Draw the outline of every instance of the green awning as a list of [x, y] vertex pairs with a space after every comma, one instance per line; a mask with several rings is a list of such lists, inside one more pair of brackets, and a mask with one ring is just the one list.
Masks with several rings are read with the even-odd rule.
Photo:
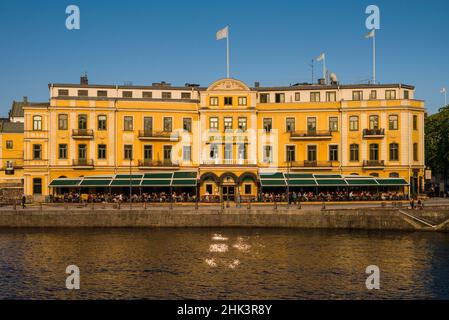
[[111, 180], [93, 179], [84, 179], [80, 184], [80, 186], [84, 186], [89, 187], [89, 186], [96, 187], [109, 187]]
[[291, 186], [315, 186], [317, 185], [314, 179], [290, 179], [286, 182]]
[[288, 173], [290, 174], [285, 174], [285, 178], [296, 179], [304, 179], [302, 178], [309, 179], [314, 179], [313, 174], [307, 173]]
[[195, 179], [196, 181], [197, 176], [197, 172], [195, 171], [186, 171], [184, 172], [174, 172], [173, 178], [176, 179]]
[[143, 175], [141, 174], [130, 174], [132, 175], [126, 174], [119, 174], [115, 176], [115, 179], [130, 179], [130, 177], [133, 179], [142, 179]]
[[265, 179], [261, 178], [260, 180], [262, 187], [282, 187], [286, 186], [285, 180], [283, 179]]
[[81, 179], [65, 179], [61, 178], [59, 179], [55, 179], [51, 182], [49, 186], [54, 187], [71, 187], [79, 185], [79, 184], [81, 181]]
[[406, 180], [402, 178], [387, 178], [385, 179], [379, 178], [374, 179], [382, 186], [407, 186], [408, 184]]
[[314, 177], [317, 179], [342, 179], [342, 176], [338, 174], [314, 174]]
[[197, 184], [197, 180], [195, 179], [173, 179], [172, 184], [172, 186], [176, 186], [174, 187], [180, 186], [184, 186], [195, 187]]
[[260, 173], [260, 178], [263, 179], [284, 179], [284, 174], [281, 172], [274, 172], [272, 173]]
[[173, 174], [172, 172], [163, 172], [161, 173], [145, 173], [143, 177], [143, 179], [171, 179]]
[[142, 181], [141, 186], [156, 187], [169, 187], [171, 183], [171, 179], [145, 179], [143, 180]]
[[127, 178], [129, 179], [114, 179], [111, 184], [111, 186], [129, 186], [130, 184], [133, 186], [140, 186], [141, 180], [142, 179], [131, 179]]
[[343, 179], [317, 179], [318, 186], [347, 186], [346, 181]]
[[355, 178], [345, 178], [346, 182], [351, 186], [376, 186], [378, 185], [375, 179], [371, 179]]

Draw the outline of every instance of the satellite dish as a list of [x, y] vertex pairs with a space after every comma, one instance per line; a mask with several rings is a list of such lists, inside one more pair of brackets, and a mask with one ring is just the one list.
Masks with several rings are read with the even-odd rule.
[[330, 78], [331, 82], [335, 83], [338, 82], [338, 79], [336, 74], [332, 72], [330, 75]]

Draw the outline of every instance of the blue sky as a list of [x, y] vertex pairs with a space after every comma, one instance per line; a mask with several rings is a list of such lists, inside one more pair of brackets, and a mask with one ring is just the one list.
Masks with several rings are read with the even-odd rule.
[[[215, 80], [225, 76], [226, 68], [225, 41], [215, 41], [215, 32], [226, 24], [230, 24], [231, 62], [231, 76], [252, 84], [257, 80], [263, 85], [284, 85], [311, 80], [310, 60], [325, 50], [328, 68], [337, 74], [341, 83], [359, 83], [371, 78], [371, 41], [363, 38], [365, 33], [366, 5], [373, 4], [379, 6], [381, 13], [381, 29], [377, 34], [377, 79], [383, 83], [399, 82], [416, 85], [416, 98], [425, 100], [430, 113], [436, 112], [445, 100], [439, 92], [442, 86], [449, 88], [449, 0], [420, 1], [416, 0], [361, 1], [351, 0], [329, 1], [270, 1], [266, 0], [252, 1], [235, 0], [219, 1], [133, 1], [46, 1], [0, 0], [0, 115], [6, 116], [13, 100], [28, 96], [31, 101], [48, 101], [48, 82], [78, 82], [81, 74], [88, 71], [90, 83], [119, 84], [130, 81], [134, 84], [148, 84], [164, 80], [176, 85], [192, 82], [206, 86]], [[81, 12], [81, 30], [70, 31], [65, 28], [65, 8], [72, 3], [78, 5]], [[316, 65], [315, 77], [319, 74], [321, 65]]]

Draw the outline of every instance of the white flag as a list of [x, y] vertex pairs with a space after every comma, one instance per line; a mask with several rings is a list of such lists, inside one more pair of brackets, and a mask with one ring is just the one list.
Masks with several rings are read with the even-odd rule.
[[440, 93], [446, 93], [446, 88], [442, 88], [440, 91]]
[[369, 33], [365, 35], [365, 37], [366, 39], [374, 37], [375, 33], [375, 29], [372, 29]]
[[228, 26], [226, 26], [226, 27], [220, 30], [216, 33], [216, 40], [220, 40], [223, 39], [228, 38]]
[[316, 59], [317, 62], [318, 60], [318, 62], [323, 60], [324, 58], [325, 60], [325, 53], [321, 53]]

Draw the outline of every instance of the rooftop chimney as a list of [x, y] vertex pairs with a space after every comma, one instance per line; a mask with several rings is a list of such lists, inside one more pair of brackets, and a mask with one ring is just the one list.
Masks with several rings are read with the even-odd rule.
[[260, 82], [256, 81], [254, 84], [254, 85], [256, 88], [260, 87]]
[[83, 85], [88, 85], [88, 78], [87, 74], [84, 74], [84, 75], [80, 77], [80, 84]]
[[29, 97], [25, 96], [23, 98], [23, 103], [26, 104], [28, 103], [28, 98]]
[[318, 78], [318, 84], [321, 85], [325, 85], [325, 79], [324, 78], [320, 78], [319, 80]]

